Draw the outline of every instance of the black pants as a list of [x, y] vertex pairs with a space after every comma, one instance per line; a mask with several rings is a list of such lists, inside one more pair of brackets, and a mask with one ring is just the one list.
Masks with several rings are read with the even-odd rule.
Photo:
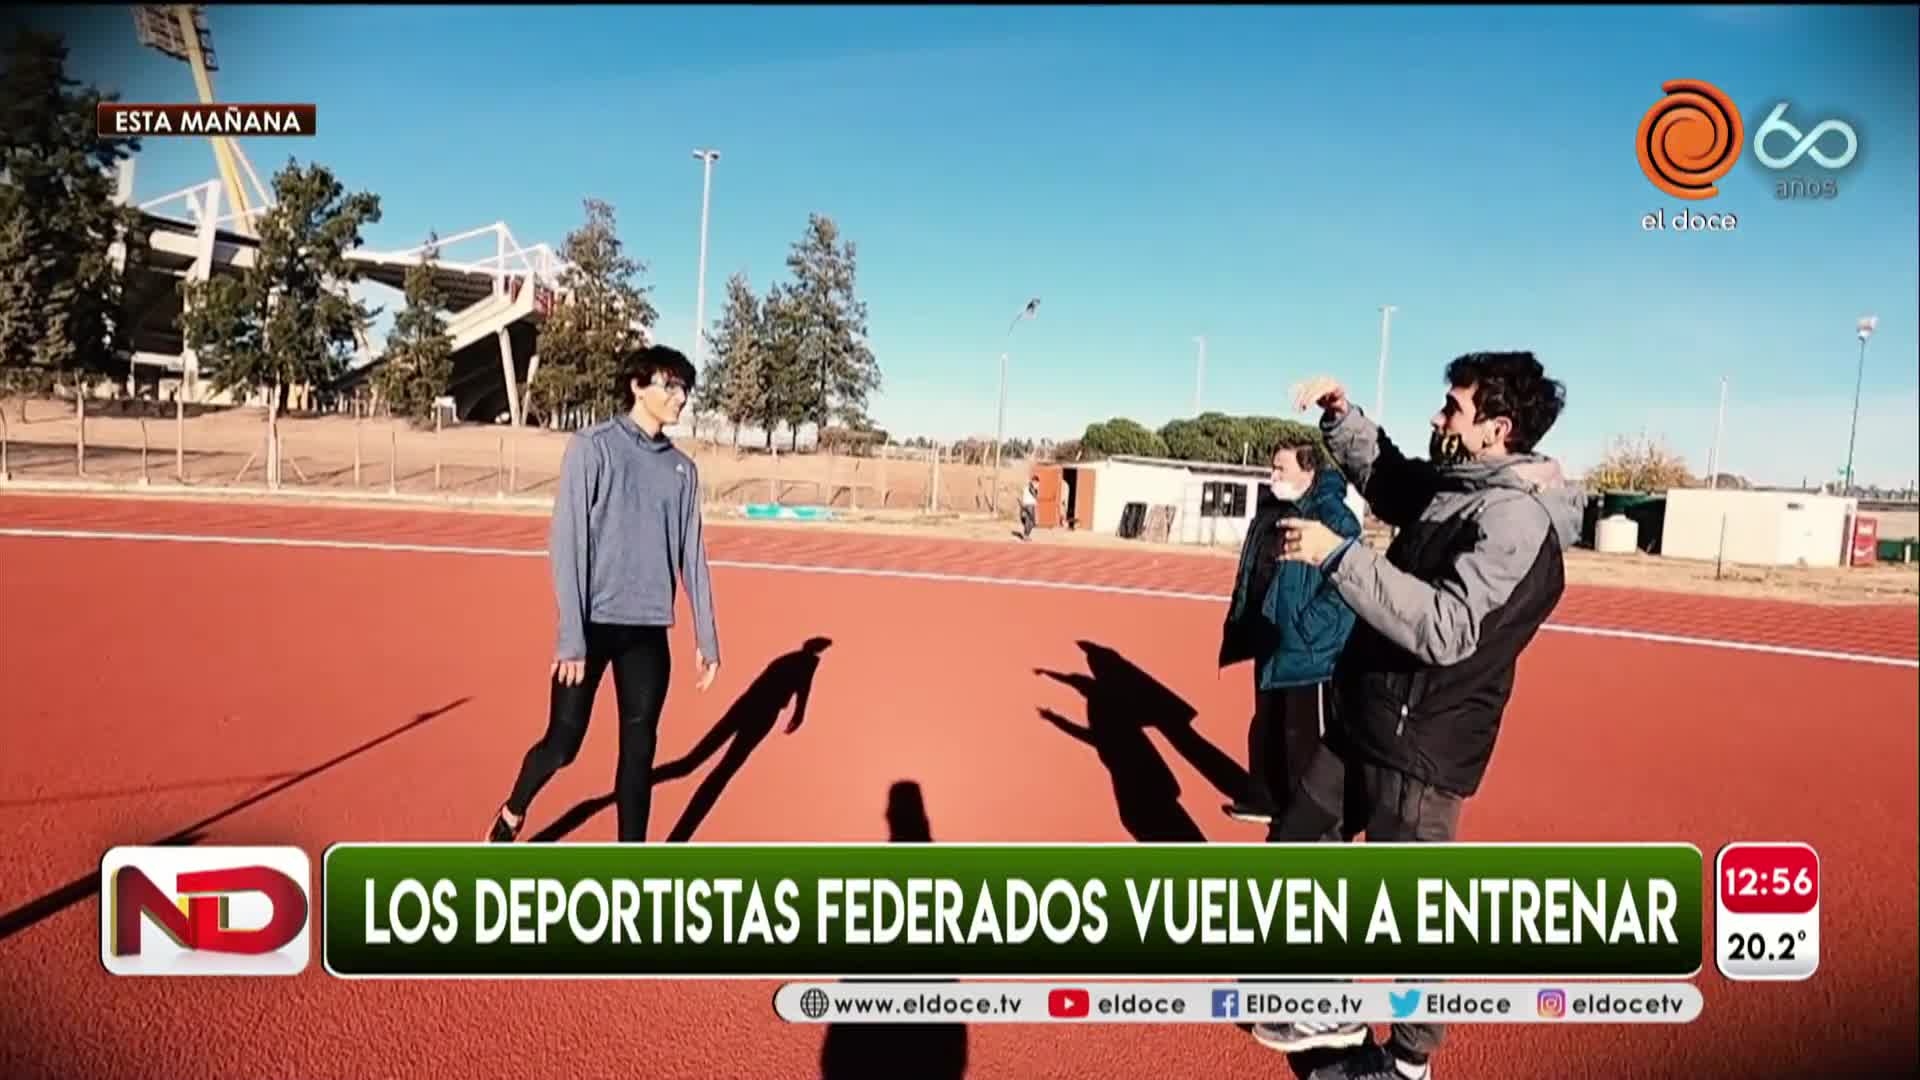
[[1255, 692], [1255, 711], [1249, 726], [1247, 803], [1251, 809], [1266, 811], [1277, 820], [1288, 806], [1320, 745], [1327, 725], [1327, 709], [1332, 697], [1324, 683]]
[[[1394, 769], [1363, 762], [1348, 762], [1331, 747], [1324, 747], [1308, 768], [1297, 797], [1282, 818], [1276, 818], [1270, 839], [1303, 843], [1363, 832], [1369, 842], [1450, 842], [1456, 837], [1464, 798], [1426, 784]], [[1442, 1043], [1445, 1025], [1399, 1023], [1392, 1025], [1389, 1047], [1397, 1056], [1412, 1062], [1424, 1062]]]
[[574, 761], [584, 739], [599, 686], [608, 667], [612, 666], [620, 721], [618, 759], [614, 788], [620, 842], [645, 842], [650, 812], [652, 779], [659, 720], [669, 686], [671, 659], [666, 628], [589, 624], [586, 631], [587, 649], [582, 682], [568, 686], [553, 678], [546, 734], [528, 750], [506, 806], [517, 818], [524, 818], [533, 799], [557, 771]]

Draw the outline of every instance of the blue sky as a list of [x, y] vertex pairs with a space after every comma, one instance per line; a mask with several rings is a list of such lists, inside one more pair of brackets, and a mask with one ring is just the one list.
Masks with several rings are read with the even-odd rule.
[[[561, 241], [590, 195], [613, 202], [628, 249], [647, 262], [663, 340], [687, 347], [693, 326], [701, 178], [693, 147], [716, 147], [706, 314], [717, 318], [727, 274], [744, 269], [763, 291], [812, 210], [832, 215], [860, 248], [860, 285], [886, 382], [872, 412], [896, 434], [991, 434], [1006, 325], [1030, 295], [1043, 298], [1039, 318], [1014, 331], [1008, 433], [1060, 437], [1113, 414], [1157, 424], [1191, 411], [1197, 334], [1207, 337], [1205, 409], [1281, 413], [1294, 381], [1322, 370], [1348, 379], [1364, 405], [1374, 402], [1381, 303], [1396, 304], [1385, 422], [1422, 446], [1446, 359], [1469, 349], [1531, 348], [1570, 386], [1570, 410], [1542, 448], [1584, 468], [1617, 433], [1660, 434], [1703, 471], [1723, 374], [1730, 378], [1723, 467], [1768, 482], [1831, 478], [1844, 462], [1857, 356], [1853, 320], [1874, 313], [1855, 468], [1863, 483], [1904, 484], [1920, 474], [1920, 127], [1916, 122], [1915, 8], [1088, 8], [212, 7], [220, 100], [317, 102], [319, 137], [245, 142], [263, 174], [294, 157], [328, 163], [350, 188], [380, 193], [386, 215], [366, 239], [393, 249], [504, 219], [523, 244]], [[1639, 120], [1673, 78], [1703, 78], [1728, 90], [1746, 119], [1749, 149], [1713, 201], [1685, 205], [1649, 185], [1632, 150]], [[1803, 131], [1830, 115], [1853, 122], [1862, 147], [1833, 200], [1781, 201], [1751, 151], [1751, 134], [1780, 99]], [[126, 7], [42, 15], [71, 29], [74, 74], [140, 102], [195, 99], [187, 67], [137, 46]], [[137, 196], [150, 199], [216, 174], [204, 140], [149, 139], [138, 161]], [[1689, 207], [1738, 215], [1733, 234], [1643, 233], [1641, 215]]]

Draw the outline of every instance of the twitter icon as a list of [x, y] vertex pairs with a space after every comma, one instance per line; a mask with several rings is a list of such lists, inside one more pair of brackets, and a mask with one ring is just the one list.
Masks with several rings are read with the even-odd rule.
[[1396, 1018], [1405, 1018], [1413, 1015], [1418, 1006], [1422, 992], [1419, 988], [1400, 992], [1388, 991], [1391, 1007]]

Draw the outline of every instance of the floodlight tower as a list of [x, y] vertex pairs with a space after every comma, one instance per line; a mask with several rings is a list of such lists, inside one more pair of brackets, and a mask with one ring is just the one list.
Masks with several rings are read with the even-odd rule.
[[[139, 42], [190, 66], [201, 104], [215, 104], [210, 74], [218, 68], [203, 5], [135, 5], [133, 10]], [[236, 230], [254, 236], [252, 203], [241, 180], [242, 167], [258, 187], [259, 180], [236, 144], [228, 136], [214, 135], [210, 139], [223, 185], [237, 214]]]

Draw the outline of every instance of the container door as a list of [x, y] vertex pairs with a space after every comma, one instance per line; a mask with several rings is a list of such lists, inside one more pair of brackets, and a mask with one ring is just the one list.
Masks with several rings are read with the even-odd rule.
[[1035, 514], [1036, 528], [1058, 528], [1061, 522], [1061, 510], [1063, 502], [1063, 468], [1058, 465], [1039, 465], [1034, 468], [1034, 476], [1038, 480], [1037, 503]]
[[[1822, 550], [1830, 554], [1835, 550], [1831, 544], [1832, 532], [1828, 532], [1828, 543], [1824, 545], [1819, 542], [1819, 514], [1809, 504], [1797, 501], [1788, 501], [1779, 517], [1778, 549], [1779, 553], [1778, 565], [1823, 565]], [[1841, 536], [1845, 536], [1844, 519], [1841, 523]], [[1833, 528], [1831, 521], [1827, 528]]]

